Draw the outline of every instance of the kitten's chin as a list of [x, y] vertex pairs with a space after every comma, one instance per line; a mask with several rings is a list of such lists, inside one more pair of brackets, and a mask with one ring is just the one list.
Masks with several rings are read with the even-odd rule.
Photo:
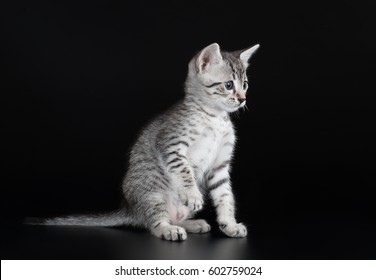
[[245, 101], [240, 104], [235, 105], [231, 106], [226, 106], [225, 111], [229, 112], [227, 113], [231, 113], [235, 112], [246, 105], [246, 101]]
[[229, 113], [232, 113], [237, 111], [240, 107], [236, 107], [234, 108], [228, 108], [225, 110]]

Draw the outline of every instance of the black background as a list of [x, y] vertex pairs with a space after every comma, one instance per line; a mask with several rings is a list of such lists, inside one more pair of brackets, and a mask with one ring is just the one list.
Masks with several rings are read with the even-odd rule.
[[[376, 149], [374, 85], [376, 41], [374, 15], [376, 4], [371, 1], [348, 1], [320, 3], [316, 1], [203, 1], [196, 3], [189, 1], [93, 1], [89, 3], [60, 1], [9, 1], [1, 4], [0, 54], [1, 68], [1, 136], [2, 140], [1, 213], [5, 226], [10, 228], [27, 216], [53, 216], [66, 214], [99, 212], [115, 209], [120, 203], [120, 185], [127, 166], [127, 153], [138, 132], [146, 122], [181, 98], [189, 60], [198, 50], [216, 41], [225, 50], [239, 50], [259, 43], [261, 47], [252, 59], [249, 71], [250, 86], [247, 102], [248, 110], [233, 117], [239, 139], [233, 166], [232, 179], [238, 206], [238, 218], [249, 226], [251, 240], [257, 240], [252, 256], [248, 252], [234, 258], [376, 258], [375, 229], [375, 154]], [[52, 258], [125, 258], [125, 255], [81, 255], [57, 253]], [[36, 253], [17, 254], [17, 250], [6, 256], [36, 258], [43, 256]], [[202, 214], [213, 220], [213, 212], [209, 210]], [[13, 236], [13, 230], [3, 236]], [[154, 257], [170, 257], [162, 254]]]

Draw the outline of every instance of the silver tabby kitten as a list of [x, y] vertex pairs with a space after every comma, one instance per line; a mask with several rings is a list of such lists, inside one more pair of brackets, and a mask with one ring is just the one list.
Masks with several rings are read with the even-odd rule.
[[29, 223], [51, 225], [111, 226], [130, 225], [146, 228], [157, 237], [173, 241], [186, 240], [187, 232], [202, 233], [210, 232], [210, 225], [203, 219], [192, 219], [195, 213], [203, 209], [203, 194], [209, 194], [216, 209], [220, 230], [230, 237], [244, 237], [248, 234], [246, 227], [235, 220], [235, 204], [230, 182], [229, 170], [235, 142], [235, 134], [229, 115], [245, 105], [248, 82], [246, 74], [249, 59], [260, 45], [256, 45], [244, 51], [230, 52], [220, 51], [219, 45], [215, 43], [203, 49], [190, 61], [188, 75], [185, 85], [185, 98], [169, 110], [155, 119], [142, 131], [130, 153], [129, 167], [122, 186], [125, 202], [122, 209], [108, 214], [89, 216], [74, 216], [34, 221]]

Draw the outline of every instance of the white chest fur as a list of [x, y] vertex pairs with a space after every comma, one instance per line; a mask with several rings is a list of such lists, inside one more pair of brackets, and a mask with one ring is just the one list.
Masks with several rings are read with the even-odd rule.
[[230, 123], [221, 118], [218, 118], [209, 123], [205, 123], [202, 129], [202, 133], [195, 143], [190, 148], [187, 155], [188, 160], [195, 169], [197, 179], [200, 180], [206, 171], [211, 169], [218, 156], [219, 152], [223, 145], [224, 141], [224, 136], [232, 132], [232, 128]]

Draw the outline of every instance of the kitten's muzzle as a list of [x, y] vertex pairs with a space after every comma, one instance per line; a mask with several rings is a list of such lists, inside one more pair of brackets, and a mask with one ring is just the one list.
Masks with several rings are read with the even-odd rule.
[[238, 100], [239, 102], [238, 108], [241, 108], [245, 106], [246, 104], [246, 99], [240, 99]]
[[241, 104], [246, 101], [246, 98], [238, 98], [239, 103]]

